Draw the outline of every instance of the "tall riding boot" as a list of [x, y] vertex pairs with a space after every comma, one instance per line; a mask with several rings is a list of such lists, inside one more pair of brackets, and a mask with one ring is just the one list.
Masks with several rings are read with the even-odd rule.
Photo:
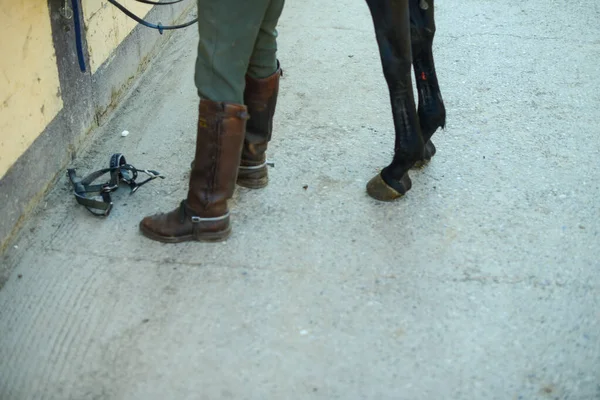
[[268, 172], [266, 158], [267, 145], [271, 138], [273, 127], [273, 119], [275, 112], [278, 94], [281, 69], [278, 60], [276, 72], [269, 77], [262, 79], [253, 79], [247, 75], [243, 102], [247, 105], [250, 118], [247, 123], [244, 143], [237, 181], [238, 185], [254, 189], [265, 187], [268, 183]]
[[202, 99], [200, 102], [195, 157], [195, 161], [190, 177], [187, 199], [181, 202], [178, 208], [166, 214], [159, 214], [147, 217], [141, 221], [140, 228], [143, 234], [153, 240], [170, 243], [194, 240], [203, 241], [219, 241], [227, 238], [231, 230], [227, 200], [231, 198], [234, 192], [248, 114], [246, 106], [232, 103], [220, 103]]

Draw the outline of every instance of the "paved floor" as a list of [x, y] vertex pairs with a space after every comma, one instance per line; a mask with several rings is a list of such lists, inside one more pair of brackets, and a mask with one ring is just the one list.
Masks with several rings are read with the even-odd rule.
[[367, 7], [362, 1], [288, 0], [280, 31], [280, 55], [285, 71], [270, 158], [276, 163], [269, 188], [261, 191], [238, 190], [233, 201], [234, 234], [226, 243], [165, 245], [148, 241], [138, 233], [137, 223], [146, 213], [173, 208], [185, 194], [186, 170], [192, 157], [197, 102], [192, 77], [197, 32], [192, 29], [177, 33], [133, 94], [73, 164], [82, 174], [105, 165], [111, 152], [122, 151], [133, 164], [162, 170], [169, 179], [149, 184], [132, 197], [119, 191], [113, 215], [105, 220], [95, 219], [74, 202], [66, 179], [62, 179], [1, 261], [12, 273], [0, 291], [0, 396], [1, 400], [41, 399], [485, 399], [600, 399], [600, 65], [600, 7], [596, 0], [548, 1], [447, 0], [438, 2], [437, 63], [449, 116], [447, 129], [434, 136], [439, 152], [428, 168], [413, 174], [413, 189], [407, 197], [390, 205], [371, 200], [363, 190], [367, 181], [390, 160], [393, 138], [389, 105]]

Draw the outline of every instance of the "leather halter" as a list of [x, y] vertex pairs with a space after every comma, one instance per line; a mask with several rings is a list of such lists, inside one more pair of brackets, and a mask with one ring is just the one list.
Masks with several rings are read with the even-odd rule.
[[[124, 155], [120, 153], [111, 155], [109, 168], [102, 169], [91, 173], [83, 178], [77, 176], [75, 169], [68, 169], [67, 174], [73, 186], [75, 198], [79, 204], [83, 206], [94, 215], [104, 217], [108, 216], [113, 207], [113, 203], [110, 194], [118, 189], [121, 182], [126, 183], [130, 188], [130, 194], [134, 193], [144, 184], [156, 178], [165, 179], [158, 171], [143, 169], [137, 169], [132, 165], [127, 163]], [[102, 184], [91, 184], [96, 180], [103, 175], [109, 173], [110, 175], [110, 180]], [[146, 174], [150, 177], [139, 183], [136, 181], [139, 171]], [[101, 197], [101, 201], [88, 196], [95, 193], [95, 197]]]

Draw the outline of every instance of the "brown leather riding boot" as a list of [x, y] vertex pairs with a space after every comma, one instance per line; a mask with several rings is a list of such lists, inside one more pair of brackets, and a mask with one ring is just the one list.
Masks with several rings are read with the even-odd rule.
[[237, 181], [238, 185], [248, 188], [255, 189], [267, 186], [268, 182], [268, 173], [266, 155], [267, 146], [271, 138], [273, 127], [273, 119], [275, 112], [278, 94], [281, 69], [278, 60], [276, 72], [269, 77], [262, 79], [256, 79], [246, 76], [246, 85], [244, 95], [244, 102], [248, 108], [250, 118], [247, 123], [244, 143]]
[[246, 105], [214, 102], [202, 99], [200, 103], [194, 167], [191, 172], [187, 199], [181, 202], [178, 208], [166, 214], [159, 214], [147, 217], [140, 222], [141, 232], [150, 239], [168, 243], [173, 243], [193, 240], [204, 241], [219, 241], [227, 238], [231, 230], [227, 200], [231, 198], [234, 192], [248, 114]]

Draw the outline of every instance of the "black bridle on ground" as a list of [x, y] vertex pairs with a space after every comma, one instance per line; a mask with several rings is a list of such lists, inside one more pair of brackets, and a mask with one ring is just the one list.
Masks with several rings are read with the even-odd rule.
[[[157, 178], [165, 179], [158, 171], [145, 169], [138, 169], [132, 165], [127, 163], [123, 154], [119, 153], [115, 153], [110, 157], [109, 167], [93, 172], [82, 178], [78, 176], [75, 169], [67, 169], [67, 175], [73, 187], [75, 199], [89, 211], [96, 216], [108, 216], [113, 207], [113, 204], [110, 193], [116, 191], [122, 182], [126, 184], [130, 187], [130, 194], [134, 193], [143, 185]], [[94, 184], [95, 180], [108, 173], [110, 178], [106, 183]], [[144, 173], [150, 177], [139, 183], [136, 180], [139, 173]]]

